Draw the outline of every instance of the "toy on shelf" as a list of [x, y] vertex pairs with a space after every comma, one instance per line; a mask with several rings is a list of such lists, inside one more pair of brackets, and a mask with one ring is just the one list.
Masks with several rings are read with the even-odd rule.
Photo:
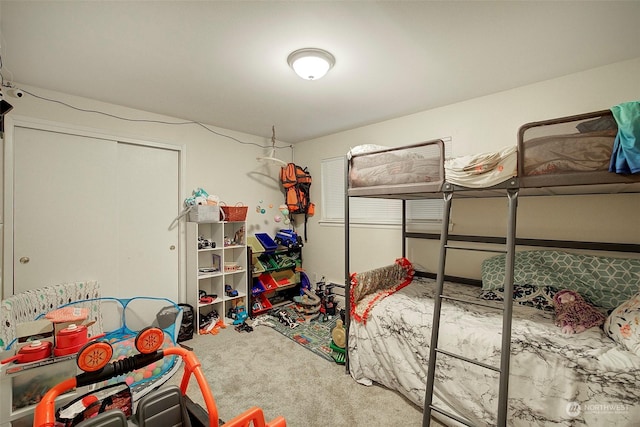
[[238, 296], [238, 292], [236, 289], [232, 289], [232, 287], [228, 284], [226, 284], [225, 287], [225, 292], [228, 297], [236, 297]]
[[245, 237], [245, 228], [243, 225], [242, 227], [236, 231], [233, 239], [231, 242], [232, 245], [244, 245], [245, 240], [244, 235]]
[[299, 248], [303, 246], [302, 239], [295, 231], [287, 229], [280, 229], [277, 233], [274, 240], [278, 245], [286, 247], [289, 249]]
[[203, 290], [199, 290], [199, 303], [203, 305], [205, 305], [212, 304], [217, 298], [217, 294], [208, 294]]
[[198, 248], [199, 250], [208, 249], [212, 249], [216, 248], [216, 242], [206, 238], [202, 236], [198, 236]]

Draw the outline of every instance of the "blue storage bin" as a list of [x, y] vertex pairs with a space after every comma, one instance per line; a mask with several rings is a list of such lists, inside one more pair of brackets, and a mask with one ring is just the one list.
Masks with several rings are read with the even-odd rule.
[[266, 233], [255, 233], [255, 236], [264, 248], [266, 252], [271, 252], [276, 250], [277, 249], [277, 245], [273, 239]]

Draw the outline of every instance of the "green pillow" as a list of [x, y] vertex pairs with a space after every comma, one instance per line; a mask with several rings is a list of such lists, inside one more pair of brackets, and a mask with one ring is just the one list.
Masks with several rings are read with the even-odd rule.
[[[514, 265], [514, 283], [538, 286], [550, 286], [558, 290], [569, 289], [578, 293], [592, 304], [609, 310], [615, 308], [628, 299], [640, 290], [640, 259], [628, 259], [575, 254], [559, 251], [523, 251], [516, 253]], [[505, 255], [499, 255], [485, 260], [482, 264], [482, 290], [495, 290], [504, 287]]]

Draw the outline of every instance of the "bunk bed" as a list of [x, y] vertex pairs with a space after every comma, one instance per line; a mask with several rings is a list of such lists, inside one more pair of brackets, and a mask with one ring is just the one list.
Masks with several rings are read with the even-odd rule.
[[[520, 128], [517, 146], [497, 152], [455, 159], [444, 159], [444, 142], [437, 140], [397, 148], [375, 147], [353, 150], [347, 155], [345, 211], [345, 279], [347, 287], [347, 372], [361, 384], [378, 383], [397, 391], [425, 410], [424, 426], [428, 426], [431, 414], [452, 425], [507, 425], [519, 426], [538, 425], [602, 425], [633, 426], [640, 417], [640, 393], [636, 386], [640, 381], [640, 345], [633, 351], [623, 347], [598, 327], [568, 337], [555, 323], [553, 310], [552, 296], [544, 294], [542, 286], [536, 290], [537, 308], [514, 303], [514, 275], [522, 275], [516, 254], [516, 244], [550, 246], [550, 242], [516, 239], [516, 219], [517, 199], [521, 195], [640, 193], [640, 174], [631, 175], [608, 172], [619, 147], [617, 124], [612, 109], [526, 124]], [[438, 270], [434, 280], [417, 271], [411, 283], [402, 276], [372, 284], [369, 271], [363, 275], [351, 273], [349, 257], [349, 201], [350, 197], [374, 197], [407, 200], [442, 197], [445, 201]], [[453, 197], [502, 197], [510, 199], [506, 238], [487, 238], [488, 243], [505, 242], [505, 250], [498, 256], [502, 264], [503, 304], [487, 300], [487, 294], [478, 287], [445, 281], [446, 251], [453, 248], [447, 231]], [[584, 248], [640, 252], [640, 244], [599, 244], [585, 242]], [[407, 238], [420, 238], [419, 233], [408, 233], [403, 219], [403, 257], [393, 265], [382, 268], [384, 276], [404, 261]], [[640, 290], [637, 276], [628, 296]], [[417, 173], [403, 163], [418, 165]], [[361, 279], [365, 279], [367, 289], [362, 289]], [[531, 303], [525, 294], [523, 303]], [[454, 352], [467, 354], [458, 358]], [[547, 299], [546, 307], [539, 306]]]

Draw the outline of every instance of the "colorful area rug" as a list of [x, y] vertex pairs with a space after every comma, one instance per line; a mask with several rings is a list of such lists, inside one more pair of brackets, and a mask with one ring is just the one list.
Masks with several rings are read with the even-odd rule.
[[274, 329], [283, 335], [323, 358], [331, 362], [336, 363], [333, 357], [336, 353], [330, 348], [331, 340], [331, 331], [335, 327], [338, 316], [334, 316], [329, 320], [323, 323], [321, 315], [318, 320], [305, 321], [304, 316], [298, 314], [292, 306], [285, 306], [278, 308], [287, 312], [287, 315], [296, 320], [297, 327], [291, 328], [285, 324], [280, 322], [277, 317], [270, 315], [263, 316], [269, 319], [270, 323], [274, 324]]

